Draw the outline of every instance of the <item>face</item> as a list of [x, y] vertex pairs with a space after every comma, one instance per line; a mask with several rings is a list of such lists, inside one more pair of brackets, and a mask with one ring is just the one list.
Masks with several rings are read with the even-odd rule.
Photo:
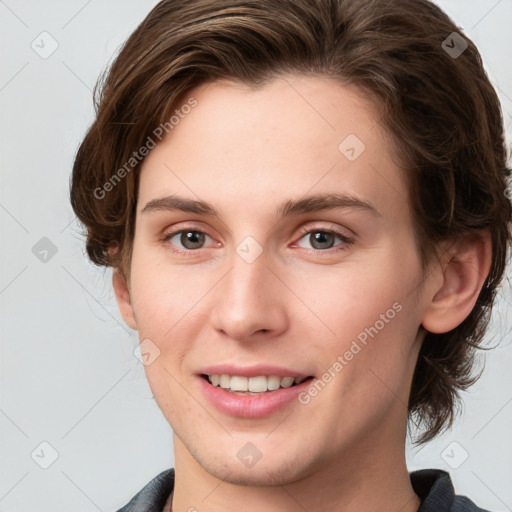
[[[210, 474], [228, 481], [258, 485], [286, 483], [371, 452], [375, 456], [404, 443], [407, 398], [421, 339], [419, 333], [425, 290], [419, 286], [421, 272], [403, 174], [394, 161], [372, 105], [356, 91], [324, 78], [290, 76], [274, 80], [255, 91], [236, 83], [211, 83], [189, 92], [196, 103], [146, 159], [141, 170], [129, 288], [129, 303], [119, 304], [127, 323], [138, 330], [147, 357], [146, 374], [156, 401], [172, 427], [182, 451]], [[213, 377], [215, 387], [203, 375], [233, 375], [241, 378]], [[255, 394], [240, 394], [245, 385]], [[261, 392], [278, 384], [285, 388]]]

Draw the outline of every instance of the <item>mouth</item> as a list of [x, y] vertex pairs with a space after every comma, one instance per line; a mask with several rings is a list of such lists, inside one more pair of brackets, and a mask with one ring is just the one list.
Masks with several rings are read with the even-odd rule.
[[220, 374], [201, 374], [201, 377], [212, 386], [220, 388], [227, 392], [238, 395], [255, 396], [267, 394], [284, 389], [295, 387], [314, 378], [313, 376], [304, 376], [296, 377], [292, 376], [262, 375], [251, 377], [247, 377], [238, 375]]
[[303, 406], [298, 397], [308, 388], [315, 377], [299, 371], [291, 367], [285, 367], [262, 363], [250, 366], [243, 366], [227, 363], [223, 363], [201, 368], [196, 374], [200, 391], [208, 402], [220, 412], [228, 416], [249, 419], [260, 419], [272, 415], [289, 407]]

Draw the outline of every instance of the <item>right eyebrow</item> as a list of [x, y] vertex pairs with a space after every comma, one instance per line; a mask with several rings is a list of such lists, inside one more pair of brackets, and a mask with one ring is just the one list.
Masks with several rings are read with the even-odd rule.
[[200, 200], [193, 200], [175, 196], [166, 197], [150, 200], [141, 211], [141, 213], [145, 213], [164, 210], [179, 211], [190, 213], [208, 215], [214, 217], [220, 218], [220, 216], [216, 210], [209, 204]]

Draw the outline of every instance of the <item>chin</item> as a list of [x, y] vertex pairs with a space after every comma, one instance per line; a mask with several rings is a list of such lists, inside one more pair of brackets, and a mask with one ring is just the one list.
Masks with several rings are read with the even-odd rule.
[[288, 467], [272, 468], [265, 467], [255, 468], [242, 468], [234, 463], [231, 467], [220, 467], [213, 465], [213, 467], [202, 467], [213, 476], [226, 482], [235, 485], [258, 487], [267, 487], [280, 486], [292, 483], [297, 480], [297, 469]]
[[290, 484], [305, 477], [310, 473], [315, 471], [311, 464], [308, 472], [308, 465], [297, 458], [293, 460], [283, 460], [283, 451], [275, 453], [275, 460], [264, 460], [263, 456], [258, 462], [251, 467], [247, 467], [236, 458], [225, 459], [225, 457], [213, 455], [210, 457], [198, 457], [194, 455], [196, 462], [207, 472], [214, 477], [231, 484], [235, 485], [259, 487], [267, 487], [280, 486]]

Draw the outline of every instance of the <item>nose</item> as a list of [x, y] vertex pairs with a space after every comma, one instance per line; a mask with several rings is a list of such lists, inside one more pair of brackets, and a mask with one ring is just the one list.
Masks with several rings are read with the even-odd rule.
[[212, 319], [214, 328], [237, 341], [248, 341], [263, 336], [267, 339], [283, 333], [288, 327], [288, 316], [286, 304], [290, 302], [289, 292], [281, 280], [276, 276], [277, 272], [268, 266], [269, 261], [264, 252], [256, 260], [249, 263], [234, 252], [231, 262], [231, 269], [215, 289], [216, 295], [213, 299]]

